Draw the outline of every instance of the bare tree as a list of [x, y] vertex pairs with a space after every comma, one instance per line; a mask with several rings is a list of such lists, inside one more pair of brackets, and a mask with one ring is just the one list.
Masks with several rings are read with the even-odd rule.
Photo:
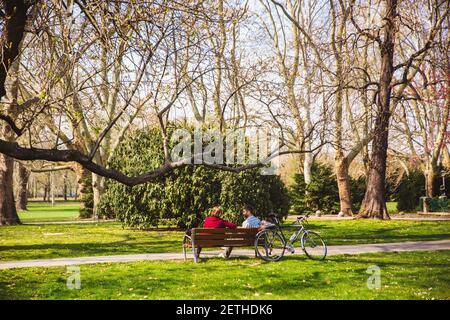
[[[426, 58], [418, 70], [418, 76], [409, 83], [403, 94], [404, 99], [399, 102], [399, 106], [394, 114], [393, 130], [400, 133], [398, 142], [396, 150], [396, 156], [412, 164], [418, 164], [424, 174], [426, 182], [426, 196], [431, 197], [436, 195], [433, 182], [437, 175], [440, 166], [444, 166], [448, 152], [446, 145], [448, 141], [448, 124], [450, 117], [450, 110], [449, 81], [448, 75], [450, 71], [449, 42], [444, 40], [446, 36], [443, 27], [436, 36], [439, 41], [431, 48]], [[427, 33], [419, 30], [416, 38], [422, 43], [427, 41]], [[445, 25], [449, 25], [449, 17], [447, 16]]]
[[[377, 43], [381, 62], [378, 86], [379, 86], [376, 103], [376, 114], [374, 134], [371, 156], [371, 166], [368, 178], [366, 191], [359, 216], [380, 219], [390, 219], [386, 208], [385, 189], [385, 181], [390, 117], [394, 108], [398, 103], [404, 90], [417, 73], [425, 55], [432, 45], [435, 37], [449, 11], [448, 3], [437, 2], [433, 12], [440, 12], [439, 6], [446, 6], [445, 12], [436, 19], [436, 14], [432, 16], [432, 26], [428, 35], [427, 40], [423, 46], [409, 56], [407, 60], [394, 66], [395, 41], [398, 37], [398, 4], [396, 0], [384, 0], [383, 24], [380, 32], [367, 31], [360, 28], [354, 18], [352, 21], [360, 34], [367, 36]], [[401, 70], [402, 77], [398, 79], [393, 78], [396, 70]], [[393, 87], [396, 89], [393, 94]]]
[[[319, 64], [324, 65], [318, 52], [317, 45], [311, 38], [313, 24], [310, 17], [315, 13], [317, 3], [314, 1], [304, 7], [301, 1], [287, 1], [287, 8], [274, 1], [260, 1], [265, 15], [260, 15], [260, 22], [271, 42], [277, 64], [277, 70], [273, 70], [269, 76], [281, 80], [281, 86], [275, 83], [275, 87], [269, 90], [276, 93], [274, 98], [281, 101], [289, 111], [289, 116], [294, 124], [294, 128], [291, 132], [293, 142], [298, 149], [302, 145], [309, 150], [313, 146], [311, 131], [314, 127], [313, 122], [313, 109], [316, 107], [313, 102], [317, 97], [314, 93], [314, 71], [320, 71], [311, 60], [311, 54], [319, 60]], [[311, 172], [314, 156], [310, 153], [300, 155], [303, 163], [302, 169], [307, 186], [311, 181]], [[268, 64], [273, 65], [272, 59], [270, 56]], [[284, 14], [289, 17], [288, 21], [284, 18]], [[281, 87], [283, 94], [277, 92]]]

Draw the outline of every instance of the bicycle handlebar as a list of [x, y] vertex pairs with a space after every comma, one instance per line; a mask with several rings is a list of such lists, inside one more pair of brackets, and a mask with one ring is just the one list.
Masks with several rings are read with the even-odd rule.
[[302, 216], [297, 217], [297, 221], [300, 222], [308, 218], [310, 214], [311, 213], [308, 213]]

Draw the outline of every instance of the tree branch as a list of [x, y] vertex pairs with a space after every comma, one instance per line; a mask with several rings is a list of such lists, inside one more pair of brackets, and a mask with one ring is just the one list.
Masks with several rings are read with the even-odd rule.
[[237, 173], [249, 169], [263, 167], [272, 159], [281, 155], [297, 153], [308, 153], [313, 152], [322, 146], [322, 144], [310, 150], [290, 150], [275, 152], [258, 163], [235, 167], [218, 164], [207, 164], [209, 163], [194, 164], [192, 160], [199, 155], [195, 155], [189, 158], [174, 162], [167, 162], [158, 168], [137, 176], [129, 176], [115, 169], [104, 167], [95, 163], [87, 156], [76, 150], [65, 150], [32, 148], [25, 148], [20, 146], [15, 142], [10, 142], [0, 139], [0, 152], [10, 157], [20, 160], [44, 160], [54, 162], [77, 162], [88, 170], [96, 174], [104, 177], [113, 179], [128, 186], [133, 186], [154, 181], [158, 178], [167, 174], [177, 168], [189, 166], [200, 165], [216, 169]]
[[25, 0], [17, 0], [15, 1], [3, 1], [5, 15], [3, 28], [0, 41], [1, 58], [0, 65], [0, 99], [6, 95], [5, 83], [8, 71], [11, 65], [19, 53], [19, 46], [23, 38], [25, 27], [27, 20], [27, 12], [30, 6]]

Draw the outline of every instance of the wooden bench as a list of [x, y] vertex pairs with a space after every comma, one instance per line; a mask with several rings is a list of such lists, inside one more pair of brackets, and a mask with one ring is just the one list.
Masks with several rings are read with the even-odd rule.
[[195, 228], [190, 230], [192, 232], [186, 234], [183, 241], [183, 250], [185, 261], [186, 259], [186, 253], [187, 249], [192, 249], [193, 257], [195, 262], [198, 262], [199, 254], [199, 248], [224, 247], [249, 247], [247, 246], [255, 247], [255, 236], [260, 230], [256, 228], [240, 228], [234, 229], [220, 228], [216, 229], [200, 228]]

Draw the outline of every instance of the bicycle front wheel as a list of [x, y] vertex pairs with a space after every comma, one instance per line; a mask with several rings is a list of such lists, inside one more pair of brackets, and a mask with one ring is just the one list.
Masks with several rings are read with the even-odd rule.
[[301, 240], [302, 248], [305, 253], [310, 259], [317, 260], [322, 260], [326, 258], [327, 252], [327, 247], [323, 239], [318, 233], [310, 231], [306, 231], [303, 235]]
[[255, 243], [255, 248], [257, 255], [262, 259], [266, 261], [276, 261], [280, 260], [283, 256], [285, 251], [285, 244], [283, 239], [277, 231], [273, 230], [266, 230], [261, 232], [256, 236]]

